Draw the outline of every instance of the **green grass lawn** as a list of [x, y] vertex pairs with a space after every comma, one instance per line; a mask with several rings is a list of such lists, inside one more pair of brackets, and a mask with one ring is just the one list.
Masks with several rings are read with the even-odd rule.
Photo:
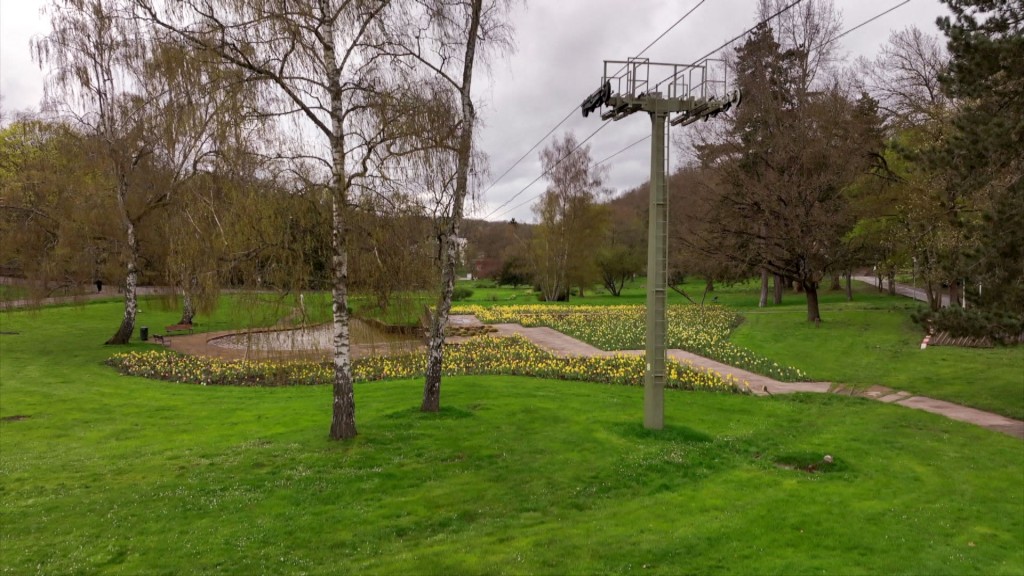
[[393, 326], [419, 326], [426, 306], [435, 306], [436, 296], [425, 292], [402, 292], [393, 295], [386, 308], [382, 308], [375, 297], [367, 295], [354, 295], [350, 297], [350, 307], [355, 315], [360, 318], [376, 320], [385, 324]]
[[797, 314], [746, 313], [746, 321], [733, 335], [733, 342], [802, 369], [816, 379], [864, 387], [878, 384], [996, 412], [1018, 419], [1024, 419], [1024, 347], [981, 349], [937, 347], [920, 350], [921, 329], [910, 322], [906, 312], [887, 309], [838, 309], [823, 312], [827, 319], [819, 328], [809, 325]]
[[[880, 293], [871, 286], [856, 281], [854, 300], [848, 303], [844, 292], [824, 290], [819, 294], [823, 322], [818, 328], [806, 321], [806, 300], [803, 294], [787, 292], [781, 305], [757, 308], [758, 283], [749, 282], [729, 286], [719, 285], [706, 299], [731, 308], [744, 316], [745, 320], [731, 336], [731, 342], [783, 365], [798, 368], [814, 379], [859, 387], [882, 385], [974, 407], [1024, 420], [1024, 347], [981, 349], [938, 347], [919, 350], [924, 331], [910, 320], [910, 314], [922, 305], [907, 298]], [[620, 299], [606, 295], [570, 299], [570, 305], [644, 304], [645, 290], [642, 280], [631, 284]], [[683, 286], [693, 299], [700, 300], [704, 283], [693, 282]], [[473, 298], [486, 305], [487, 290], [476, 290]], [[681, 305], [685, 300], [677, 294], [670, 293], [669, 301]]]
[[[0, 573], [235, 573], [437, 573], [493, 573], [1022, 574], [1024, 568], [1024, 453], [1020, 440], [918, 411], [865, 400], [826, 395], [759, 398], [721, 394], [668, 392], [665, 430], [657, 434], [641, 429], [642, 389], [512, 377], [464, 377], [445, 380], [440, 416], [418, 413], [422, 382], [409, 380], [357, 385], [359, 438], [346, 444], [327, 441], [331, 393], [324, 387], [254, 389], [205, 387], [117, 376], [101, 363], [114, 349], [99, 345], [121, 313], [116, 302], [2, 314], [0, 351]], [[836, 459], [832, 466], [811, 474], [797, 468], [819, 462], [826, 452]]]
[[826, 293], [822, 299], [822, 322], [819, 328], [806, 322], [805, 305], [802, 295], [788, 294], [784, 305], [758, 309], [755, 302], [744, 302], [749, 292], [741, 288], [720, 290], [723, 302], [734, 302], [746, 320], [732, 335], [732, 341], [783, 364], [795, 366], [806, 372], [814, 379], [861, 387], [878, 384], [999, 413], [1013, 418], [1024, 419], [1024, 346], [983, 349], [940, 347], [919, 348], [924, 333], [909, 317], [920, 305], [904, 297], [881, 294], [867, 285], [856, 283], [857, 289], [854, 302], [847, 302], [841, 293]]
[[[510, 286], [494, 286], [490, 281], [459, 281], [458, 286], [468, 288], [473, 291], [473, 295], [456, 303], [488, 306], [499, 305], [564, 305], [566, 302], [544, 302], [538, 299], [537, 293], [529, 286], [521, 286], [514, 288]], [[646, 297], [646, 285], [644, 277], [626, 284], [620, 297], [613, 296], [604, 288], [596, 285], [586, 290], [583, 297], [576, 295], [570, 297], [569, 304], [590, 305], [615, 305], [644, 304]], [[673, 292], [668, 295], [668, 301], [681, 303], [685, 301], [681, 296]], [[695, 296], [699, 301], [700, 291]]]

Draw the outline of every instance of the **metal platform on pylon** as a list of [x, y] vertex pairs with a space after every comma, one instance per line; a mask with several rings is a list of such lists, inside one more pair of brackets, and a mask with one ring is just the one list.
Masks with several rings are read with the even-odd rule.
[[624, 61], [612, 60], [604, 60], [604, 71], [601, 84], [610, 83], [612, 94], [617, 96], [638, 98], [651, 93], [659, 93], [663, 98], [674, 99], [706, 99], [710, 97], [724, 98], [728, 90], [728, 74], [724, 60], [716, 59], [707, 59], [695, 64], [680, 64], [653, 62], [646, 58], [630, 58]]
[[667, 178], [670, 140], [667, 136], [669, 126], [689, 124], [699, 119], [708, 120], [738, 104], [740, 99], [738, 90], [729, 96], [727, 69], [723, 60], [708, 59], [695, 64], [655, 63], [646, 58], [631, 58], [625, 61], [606, 60], [600, 87], [582, 101], [581, 108], [584, 117], [603, 108], [600, 114], [602, 121], [619, 120], [641, 111], [648, 114], [652, 123], [651, 150], [651, 175], [649, 189], [645, 364], [644, 387], [644, 426], [648, 429], [662, 429], [664, 416], [664, 390], [666, 382], [667, 338], [668, 205]]

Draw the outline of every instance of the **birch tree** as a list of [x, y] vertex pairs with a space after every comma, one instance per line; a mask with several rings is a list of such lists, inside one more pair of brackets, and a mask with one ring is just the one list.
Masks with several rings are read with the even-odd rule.
[[451, 203], [451, 209], [441, 235], [442, 246], [441, 283], [439, 299], [431, 322], [423, 396], [421, 410], [425, 412], [437, 412], [440, 407], [440, 392], [445, 330], [450, 310], [453, 291], [464, 205], [469, 187], [469, 176], [476, 116], [471, 92], [477, 43], [479, 37], [483, 0], [471, 0], [461, 7], [464, 14], [462, 23], [455, 17], [435, 18], [437, 30], [443, 34], [443, 43], [448, 44], [458, 40], [458, 36], [464, 35], [464, 46], [461, 75], [448, 73], [443, 64], [431, 64], [429, 59], [421, 59], [440, 77], [446, 80], [458, 94], [461, 114], [456, 145], [456, 178]]
[[100, 167], [107, 175], [121, 232], [120, 256], [124, 269], [125, 310], [119, 327], [107, 344], [125, 344], [133, 334], [138, 306], [136, 293], [141, 263], [139, 225], [170, 205], [178, 188], [195, 174], [209, 152], [210, 128], [218, 115], [218, 103], [210, 76], [198, 76], [184, 66], [181, 56], [167, 58], [173, 47], [165, 38], [130, 16], [116, 0], [52, 0], [48, 8], [53, 31], [35, 44], [34, 57], [51, 72], [46, 90], [47, 106], [79, 126], [85, 134], [101, 143]]
[[334, 336], [332, 417], [329, 434], [332, 439], [348, 439], [357, 435], [351, 366], [349, 316], [348, 215], [354, 194], [373, 187], [368, 178], [390, 139], [391, 119], [401, 126], [400, 117], [415, 113], [411, 106], [403, 109], [392, 96], [393, 59], [380, 48], [388, 44], [389, 23], [400, 14], [398, 4], [389, 0], [227, 0], [216, 3], [200, 0], [131, 0], [139, 16], [183, 39], [197, 49], [215, 53], [225, 63], [245, 72], [250, 81], [258, 82], [263, 88], [259, 104], [264, 113], [294, 122], [299, 148], [279, 146], [279, 153], [304, 159], [316, 165], [330, 199], [332, 247], [331, 264]]
[[136, 288], [138, 279], [139, 249], [136, 227], [138, 219], [132, 218], [129, 200], [140, 166], [151, 152], [143, 138], [142, 114], [130, 97], [132, 81], [140, 75], [140, 55], [147, 49], [139, 43], [139, 37], [126, 21], [115, 14], [110, 3], [103, 0], [55, 0], [48, 6], [53, 31], [36, 45], [35, 56], [40, 63], [49, 65], [52, 69], [46, 96], [52, 101], [63, 101], [67, 106], [63, 111], [103, 142], [104, 164], [111, 177], [117, 213], [124, 234], [125, 298], [124, 314], [119, 328], [106, 344], [123, 344], [128, 342], [134, 329], [137, 310]]
[[436, 412], [440, 407], [440, 390], [446, 326], [450, 312], [461, 239], [461, 229], [466, 199], [469, 195], [473, 168], [473, 138], [477, 123], [477, 114], [471, 93], [478, 54], [490, 47], [508, 45], [508, 33], [505, 23], [507, 8], [505, 1], [470, 0], [454, 2], [427, 0], [418, 2], [423, 17], [420, 25], [425, 33], [416, 33], [415, 49], [410, 52], [419, 63], [457, 96], [456, 121], [451, 138], [442, 153], [453, 157], [454, 179], [449, 202], [443, 202], [448, 208], [441, 218], [439, 227], [441, 282], [437, 304], [431, 320], [423, 398], [421, 411]]

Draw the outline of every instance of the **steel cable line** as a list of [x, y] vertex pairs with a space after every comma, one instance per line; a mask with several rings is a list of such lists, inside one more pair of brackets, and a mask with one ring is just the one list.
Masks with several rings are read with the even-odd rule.
[[[743, 37], [758, 26], [782, 14], [805, 0], [795, 0], [772, 15], [763, 21], [745, 31], [702, 57], [697, 59], [697, 61], [703, 60], [717, 52], [725, 48]], [[507, 206], [547, 173], [545, 172], [532, 181], [532, 182], [512, 196], [512, 197], [486, 215], [484, 218], [486, 220], [490, 218]], [[641, 55], [663, 37], [672, 29], [699, 7], [705, 1], [702, 0], [675, 23], [664, 33], [646, 47], [637, 56]], [[522, 157], [502, 175], [502, 177], [506, 174], [542, 143], [543, 139], [537, 143]], [[574, 107], [565, 118], [548, 133], [549, 135], [566, 121], [575, 112], [576, 108]], [[607, 121], [596, 130], [588, 136], [584, 143], [591, 138], [595, 134], [606, 126], [609, 121]], [[564, 157], [558, 161], [552, 169], [568, 156], [576, 152], [582, 144], [581, 143]], [[503, 214], [522, 206], [522, 202], [511, 209], [500, 212]], [[498, 180], [494, 180], [484, 193], [496, 184]], [[530, 200], [536, 199], [539, 195], [532, 196]], [[626, 68], [624, 65], [616, 74]], [[656, 88], [662, 84], [659, 83]], [[546, 134], [545, 139], [548, 138]]]
[[[539, 175], [507, 201], [485, 217], [485, 220], [495, 213], [499, 211], [549, 173], [565, 160], [571, 156], [611, 122], [610, 119], [602, 124], [585, 139], [577, 144], [577, 146], [563, 156], [553, 165]], [[514, 210], [534, 200], [542, 194], [543, 193], [530, 197], [525, 201], [511, 208], [504, 210], [503, 214]]]
[[[796, 0], [775, 13], [754, 25], [726, 42], [720, 46], [710, 51], [704, 55], [693, 61], [698, 63], [707, 59], [711, 56], [724, 49], [747, 35], [758, 27], [765, 24], [803, 2], [805, 0]], [[674, 74], [654, 86], [656, 91], [660, 86], [666, 82], [674, 80], [678, 74]]]
[[[797, 0], [779, 11], [743, 32], [722, 45], [701, 57], [697, 61], [703, 60], [722, 50], [751, 32], [757, 27], [775, 18], [805, 0]], [[912, 0], [903, 0], [903, 1], [880, 13], [844, 31], [830, 40], [822, 44], [823, 47], [835, 42], [849, 34], [909, 3]], [[650, 139], [649, 135], [630, 144], [594, 164], [600, 165], [623, 153], [637, 145]], [[544, 176], [547, 171], [535, 179], [507, 202], [490, 213], [485, 219], [496, 213]], [[588, 140], [607, 125], [611, 121], [606, 121], [596, 130], [568, 154], [557, 162], [552, 169], [573, 153]], [[538, 198], [542, 192], [502, 212], [504, 214], [515, 210]], [[672, 76], [660, 82], [658, 86], [672, 78]]]
[[[551, 129], [505, 171], [489, 184], [488, 188], [483, 191], [482, 196], [501, 180], [529, 155], [553, 133], [567, 121], [568, 121], [577, 110], [578, 106], [574, 106], [567, 114], [564, 118]], [[660, 35], [641, 50], [638, 56], [643, 54], [669, 33], [707, 0], [701, 0], [697, 4], [676, 21]]]
[[[781, 9], [764, 21], [750, 28], [697, 60], [698, 62], [723, 49], [747, 34], [759, 25], [787, 11], [805, 0], [796, 0]], [[507, 206], [547, 173], [546, 171], [535, 179], [529, 184], [484, 217], [485, 221], [490, 218]], [[703, 0], [695, 6], [678, 20], [667, 30], [641, 51], [637, 56], [641, 55], [687, 17], [695, 10], [705, 2]], [[577, 107], [574, 107], [567, 116], [546, 135], [545, 138], [564, 123], [575, 111]], [[552, 169], [559, 164], [567, 157], [575, 152], [584, 143], [581, 143], [553, 166]], [[587, 141], [595, 134], [606, 126], [609, 121], [608, 120], [586, 138], [583, 142]], [[531, 152], [544, 141], [542, 140], [533, 146], [529, 152], [517, 161], [513, 167], [520, 162]], [[638, 143], [649, 138], [649, 136], [612, 155], [613, 157]], [[511, 209], [501, 212], [503, 214], [522, 206], [522, 202]], [[499, 180], [495, 180], [487, 190], [489, 190]], [[529, 198], [532, 200], [540, 196], [539, 194]], [[624, 65], [616, 74], [626, 68]], [[509, 172], [511, 168], [503, 174], [502, 177]]]
[[[596, 163], [595, 166], [600, 165], [625, 152], [635, 146], [650, 139], [650, 136], [646, 136], [637, 140], [616, 152]], [[576, 148], [557, 162], [551, 169], [557, 166], [563, 160], [567, 158], [588, 140], [594, 136], [599, 131], [609, 124], [610, 120], [604, 123], [593, 133]], [[502, 212], [504, 214], [515, 210], [535, 200], [543, 194], [543, 191], [514, 206]], [[550, 171], [549, 169], [535, 179], [520, 192], [524, 191], [538, 181]]]
[[637, 145], [650, 139], [652, 137], [649, 135], [641, 138], [637, 140], [616, 152], [597, 162], [595, 165], [600, 165], [625, 152]]
[[[805, 0], [796, 0], [767, 18], [714, 50], [695, 60], [697, 62], [704, 60], [732, 44], [751, 32], [758, 26], [765, 24]], [[834, 42], [876, 20], [909, 3], [912, 0], [903, 0], [903, 1], [880, 13], [843, 32], [831, 39], [821, 45], [822, 48]], [[664, 83], [675, 79], [675, 75], [673, 75], [655, 85], [655, 88], [659, 87]]]
[[[506, 176], [518, 165], [530, 155], [539, 146], [546, 141], [548, 137], [569, 120], [579, 107], [578, 105], [574, 105], [563, 119], [552, 128], [525, 153], [497, 178], [491, 182], [481, 195], [484, 196], [489, 190]], [[652, 41], [639, 52], [638, 56], [640, 56], [662, 39], [696, 10], [708, 0], [701, 0], [682, 16], [678, 19], [667, 29]], [[483, 218], [485, 220], [512, 201], [523, 191], [521, 191]], [[574, 149], [570, 154], [576, 151]]]
[[[835, 42], [849, 34], [882, 17], [909, 3], [912, 0], [905, 0], [874, 16], [843, 32], [821, 45], [824, 47]], [[600, 164], [625, 151], [642, 141], [648, 140], [651, 136], [646, 136], [641, 140], [633, 143], [598, 163]], [[718, 50], [723, 49], [740, 37], [737, 37], [720, 47]], [[713, 55], [717, 50], [707, 54], [704, 58]], [[780, 14], [780, 12], [767, 19], [769, 20]], [[750, 32], [753, 28], [747, 30], [744, 35]], [[796, 2], [790, 6], [794, 5], [799, 2]], [[662, 83], [668, 80], [666, 78]]]
[[872, 22], [907, 4], [912, 0], [905, 0], [883, 12], [876, 15], [864, 21], [856, 26], [845, 31], [831, 40], [831, 41], [824, 45], [834, 42], [847, 35]]
[[[590, 139], [598, 132], [612, 121], [606, 121], [585, 140], [578, 145], [574, 150], [562, 158], [550, 169], [533, 180], [526, 188], [528, 188], [538, 181], [563, 160], [567, 158]], [[650, 136], [647, 136], [635, 141], [622, 149], [599, 161], [594, 165], [600, 165], [625, 152], [635, 146], [650, 139]], [[504, 211], [503, 214], [513, 211], [537, 199], [544, 192], [542, 192]]]

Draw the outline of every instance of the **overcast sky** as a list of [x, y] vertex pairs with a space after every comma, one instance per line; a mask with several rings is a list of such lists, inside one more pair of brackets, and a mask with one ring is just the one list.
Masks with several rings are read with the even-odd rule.
[[[575, 113], [556, 133], [572, 130], [581, 141], [603, 124], [598, 116], [581, 117], [579, 103], [600, 84], [604, 60], [622, 60], [635, 55], [700, 2], [696, 0], [535, 0], [520, 4], [513, 15], [517, 49], [513, 54], [493, 61], [489, 74], [475, 79], [475, 95], [483, 124], [480, 147], [488, 155], [491, 179], [498, 178], [571, 111]], [[43, 74], [30, 58], [29, 39], [48, 31], [48, 23], [39, 15], [43, 0], [0, 0], [0, 104], [5, 112], [37, 108], [42, 92]], [[643, 55], [655, 62], [689, 63], [697, 59], [756, 23], [756, 0], [708, 0]], [[470, 217], [509, 220], [534, 221], [530, 206], [546, 186], [542, 179], [523, 191], [541, 172], [537, 149], [500, 180], [484, 187], [487, 193]], [[939, 0], [912, 0], [905, 5], [841, 39], [841, 52], [851, 61], [860, 56], [873, 57], [892, 32], [914, 25], [936, 35], [935, 19], [947, 12]], [[592, 158], [600, 161], [650, 133], [650, 120], [645, 114], [636, 114], [603, 128], [590, 142]], [[649, 176], [649, 143], [645, 141], [608, 162], [608, 186], [619, 193], [644, 182]], [[833, 0], [847, 30], [900, 3], [900, 0]], [[518, 197], [501, 210], [494, 210], [518, 193]]]

